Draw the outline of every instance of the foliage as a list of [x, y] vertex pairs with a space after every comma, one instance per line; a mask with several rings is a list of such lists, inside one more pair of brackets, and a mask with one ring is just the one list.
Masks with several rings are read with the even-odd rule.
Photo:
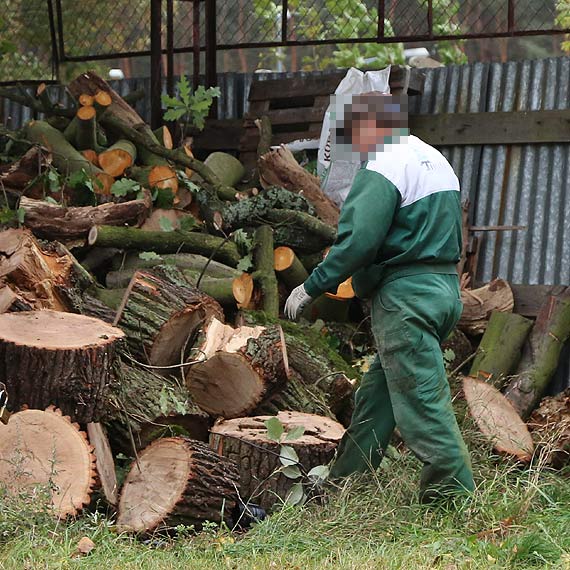
[[[570, 28], [570, 0], [557, 0], [556, 5], [556, 16], [555, 23], [561, 28]], [[561, 47], [564, 52], [570, 53], [570, 36], [566, 35], [565, 40], [561, 43]]]
[[138, 182], [125, 178], [123, 178], [114, 182], [110, 190], [111, 194], [117, 197], [124, 197], [130, 193], [134, 193], [139, 194], [142, 190], [141, 186]]
[[162, 95], [162, 103], [167, 109], [163, 116], [165, 121], [181, 121], [186, 127], [191, 125], [201, 130], [205, 127], [205, 120], [207, 116], [214, 99], [220, 96], [221, 92], [218, 87], [211, 87], [207, 89], [200, 85], [193, 94], [187, 76], [181, 76], [180, 80], [177, 84], [178, 98], [167, 95]]

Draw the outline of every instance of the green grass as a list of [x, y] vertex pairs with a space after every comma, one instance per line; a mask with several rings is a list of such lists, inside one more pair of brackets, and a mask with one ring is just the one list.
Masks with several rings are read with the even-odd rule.
[[[308, 504], [301, 508], [284, 508], [243, 535], [212, 529], [197, 535], [174, 538], [155, 537], [151, 544], [114, 532], [112, 522], [100, 513], [90, 513], [70, 523], [55, 522], [45, 513], [33, 513], [30, 504], [41, 504], [41, 496], [32, 502], [28, 496], [15, 499], [0, 498], [0, 568], [7, 570], [56, 569], [130, 570], [205, 569], [259, 570], [272, 569], [308, 570], [335, 569], [457, 569], [552, 568], [570, 570], [570, 473], [549, 471], [538, 463], [523, 468], [504, 458], [493, 456], [477, 435], [470, 438], [478, 489], [471, 499], [459, 502], [454, 508], [420, 506], [417, 500], [418, 462], [406, 453], [391, 461], [375, 475], [351, 480], [331, 495], [325, 505]], [[89, 556], [79, 557], [73, 555], [81, 536], [89, 536], [97, 546]]]

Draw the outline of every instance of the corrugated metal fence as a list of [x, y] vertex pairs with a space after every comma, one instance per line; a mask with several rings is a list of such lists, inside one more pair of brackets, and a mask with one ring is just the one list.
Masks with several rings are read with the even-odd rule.
[[[476, 225], [520, 225], [528, 227], [525, 231], [484, 233], [477, 277], [484, 282], [496, 276], [521, 284], [570, 284], [570, 223], [570, 205], [568, 186], [570, 144], [526, 144], [522, 145], [478, 145], [447, 147], [441, 149], [454, 167], [461, 181], [464, 195], [470, 199], [473, 210], [472, 222]], [[570, 107], [570, 58], [556, 58], [543, 60], [447, 67], [428, 70], [424, 95], [411, 101], [411, 113], [428, 114], [563, 109]], [[240, 118], [247, 108], [247, 96], [252, 80], [299, 75], [274, 73], [254, 76], [243, 74], [222, 74], [219, 78], [222, 96], [218, 102], [219, 118]], [[29, 110], [6, 101], [0, 115], [10, 128], [17, 128], [32, 117]], [[113, 83], [121, 95], [140, 88], [150, 93], [150, 79], [132, 79]], [[64, 102], [67, 95], [61, 87], [49, 86], [53, 99]], [[149, 118], [150, 102], [147, 98], [136, 105], [142, 117]]]

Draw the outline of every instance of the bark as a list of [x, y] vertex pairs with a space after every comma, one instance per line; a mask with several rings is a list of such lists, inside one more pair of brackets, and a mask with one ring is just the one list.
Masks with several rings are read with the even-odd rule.
[[307, 271], [292, 249], [287, 247], [282, 246], [274, 249], [274, 265], [278, 278], [286, 285], [289, 290], [293, 289], [306, 281], [309, 275]]
[[92, 164], [77, 150], [70, 144], [60, 132], [52, 127], [48, 123], [41, 121], [31, 121], [27, 126], [25, 130], [26, 138], [32, 142], [39, 144], [48, 150], [52, 156], [53, 164], [62, 175], [66, 176], [83, 171], [87, 173], [93, 181], [93, 185], [96, 193], [101, 194], [109, 194], [111, 185], [113, 184], [113, 178]]
[[24, 195], [37, 198], [42, 198], [44, 194], [44, 188], [41, 182], [34, 182], [42, 176], [47, 170], [52, 160], [50, 153], [41, 147], [37, 146], [33, 146], [16, 162], [10, 165], [0, 166], [0, 184], [8, 194], [17, 197]]
[[80, 312], [88, 316], [94, 317], [111, 324], [114, 322], [118, 308], [119, 308], [124, 297], [125, 289], [107, 289], [97, 286], [92, 286], [83, 293], [83, 303]]
[[53, 403], [74, 420], [81, 423], [98, 422], [102, 415], [111, 380], [111, 372], [117, 344], [124, 336], [122, 331], [94, 318], [68, 313], [45, 310], [2, 314], [0, 318], [0, 381], [6, 385], [10, 398], [8, 404], [11, 410], [18, 410], [24, 405], [36, 409], [42, 409]]
[[492, 313], [486, 331], [482, 338], [470, 371], [471, 376], [480, 377], [482, 372], [486, 381], [498, 389], [502, 389], [508, 376], [514, 372], [521, 358], [521, 351], [534, 322], [514, 313], [502, 313], [497, 311]]
[[273, 317], [278, 317], [279, 313], [279, 297], [277, 280], [274, 269], [273, 250], [273, 230], [268, 226], [261, 226], [255, 230], [253, 245], [253, 252], [255, 271], [253, 275], [255, 283], [259, 286], [262, 294], [262, 307], [264, 312]]
[[238, 159], [231, 155], [223, 152], [213, 152], [208, 156], [204, 162], [217, 176], [223, 185], [233, 187], [245, 176], [245, 169]]
[[33, 310], [33, 308], [22, 296], [17, 293], [8, 285], [0, 285], [0, 313], [11, 312], [26, 311]]
[[79, 426], [52, 406], [45, 410], [26, 410], [13, 414], [6, 425], [0, 425], [0, 479], [10, 493], [29, 493], [30, 486], [41, 485], [47, 489], [50, 495], [54, 515], [61, 518], [77, 515], [90, 501], [96, 482], [95, 456], [84, 432], [80, 431]]
[[285, 385], [288, 375], [288, 364], [286, 348], [281, 328], [274, 325], [267, 327], [242, 327], [235, 329], [214, 319], [207, 328], [203, 340], [194, 346], [202, 353], [203, 362], [190, 367], [186, 377], [188, 389], [197, 405], [215, 417], [233, 418], [248, 414], [263, 401]]
[[467, 376], [463, 382], [463, 391], [471, 414], [481, 432], [492, 444], [497, 451], [511, 455], [525, 462], [529, 462], [533, 456], [534, 444], [526, 426], [511, 403], [497, 389], [483, 381]]
[[465, 332], [472, 335], [481, 334], [486, 330], [489, 319], [493, 311], [512, 312], [514, 305], [514, 299], [512, 291], [509, 285], [505, 280], [497, 279], [484, 286], [475, 290], [462, 289], [461, 294], [461, 299], [464, 305], [463, 312], [458, 327]]
[[97, 132], [96, 111], [94, 107], [83, 107], [77, 111], [77, 128], [74, 142], [76, 149], [82, 151], [90, 149], [97, 151], [101, 150], [98, 144], [97, 137]]
[[89, 233], [88, 241], [90, 246], [107, 247], [143, 251], [153, 251], [160, 254], [177, 253], [193, 253], [208, 256], [212, 255], [214, 259], [233, 267], [236, 267], [240, 259], [240, 255], [235, 244], [218, 237], [205, 234], [181, 231], [165, 232], [152, 232], [133, 228], [102, 226], [94, 226]]
[[223, 311], [216, 301], [189, 284], [182, 274], [174, 267], [161, 266], [150, 270], [136, 272], [128, 288], [116, 319], [117, 324], [125, 331], [129, 348], [133, 355], [141, 362], [161, 367], [170, 367], [185, 362], [193, 346], [193, 340], [201, 329], [213, 318], [223, 318]]
[[318, 216], [324, 222], [336, 228], [338, 224], [339, 210], [337, 206], [322, 192], [318, 178], [309, 173], [299, 165], [290, 151], [282, 145], [279, 149], [270, 151], [258, 159], [258, 165], [262, 182], [266, 185], [277, 185], [297, 193], [302, 193], [315, 208]]
[[[181, 437], [160, 439], [145, 449], [133, 464], [126, 478], [120, 499], [117, 526], [120, 531], [148, 533], [159, 528], [171, 528], [181, 524], [196, 526], [198, 530], [205, 521], [217, 523], [230, 522], [230, 516], [238, 501], [237, 489], [239, 484], [239, 473], [233, 461], [218, 457], [206, 444]], [[163, 485], [166, 478], [170, 484]]]
[[[272, 416], [257, 416], [223, 421], [216, 424], [211, 430], [210, 445], [217, 453], [234, 461], [240, 469], [240, 494], [244, 501], [252, 501], [267, 509], [279, 504], [285, 500], [294, 482], [277, 471], [282, 467], [279, 459], [280, 444], [267, 438], [265, 422]], [[313, 467], [329, 463], [344, 432], [344, 428], [334, 420], [316, 415], [293, 412], [281, 412], [276, 416], [284, 426], [286, 433], [296, 426], [304, 426], [305, 434], [299, 438], [286, 443], [294, 448], [299, 458], [299, 467], [303, 473], [309, 472]]]
[[181, 379], [179, 371], [173, 371], [173, 376], [167, 377], [158, 374], [153, 370], [127, 363], [126, 359], [115, 366], [114, 377], [104, 422], [107, 427], [113, 449], [124, 453], [129, 456], [133, 455], [133, 451], [139, 451], [160, 437], [183, 434], [193, 439], [207, 442], [209, 430], [212, 422], [208, 415], [194, 404]]
[[272, 126], [269, 117], [264, 115], [260, 118], [254, 121], [258, 129], [260, 134], [259, 139], [257, 150], [258, 159], [271, 150], [272, 132]]
[[557, 368], [561, 351], [564, 344], [570, 336], [570, 289], [566, 289], [561, 295], [550, 297], [543, 306], [537, 318], [534, 326], [523, 349], [522, 357], [517, 368], [515, 378], [507, 388], [506, 395], [522, 418], [527, 418], [539, 402]]
[[24, 222], [38, 237], [51, 240], [68, 240], [87, 239], [89, 232], [93, 226], [106, 225], [116, 226], [135, 225], [140, 225], [149, 213], [151, 205], [150, 197], [143, 199], [119, 203], [111, 202], [97, 206], [67, 207], [22, 197], [20, 201], [20, 206], [25, 212]]

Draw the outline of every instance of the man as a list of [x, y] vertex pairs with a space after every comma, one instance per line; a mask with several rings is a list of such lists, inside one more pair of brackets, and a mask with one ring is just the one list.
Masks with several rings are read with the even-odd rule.
[[343, 125], [336, 133], [363, 161], [341, 211], [337, 239], [326, 258], [313, 272], [306, 282], [291, 293], [284, 310], [294, 320], [310, 301], [327, 291], [335, 291], [338, 285], [352, 275], [353, 288], [359, 297], [371, 299], [372, 326], [378, 353], [356, 392], [352, 422], [341, 443], [330, 475], [332, 479], [378, 467], [396, 425], [407, 445], [424, 464], [420, 484], [420, 499], [427, 502], [440, 496], [474, 490], [469, 456], [454, 415], [440, 344], [455, 327], [462, 310], [456, 265], [461, 253], [461, 205], [458, 179], [443, 154], [407, 132], [407, 115], [400, 102], [393, 97], [366, 94], [354, 98]]

